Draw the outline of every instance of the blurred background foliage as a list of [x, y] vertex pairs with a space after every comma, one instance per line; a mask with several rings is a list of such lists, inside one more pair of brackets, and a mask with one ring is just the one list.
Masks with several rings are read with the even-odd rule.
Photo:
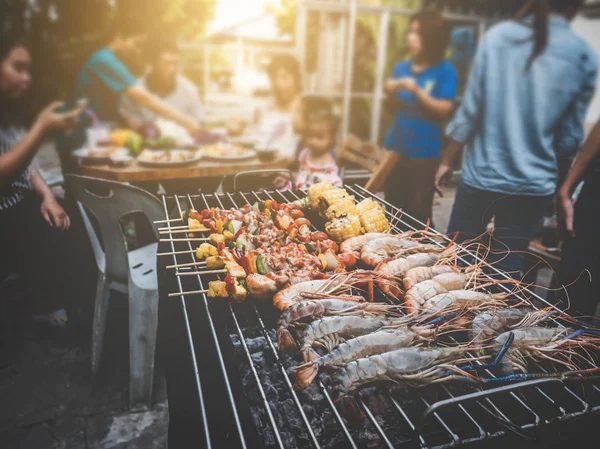
[[34, 83], [35, 91], [32, 96], [37, 106], [44, 104], [54, 99], [67, 99], [71, 93], [78, 70], [90, 54], [106, 43], [111, 22], [117, 15], [124, 14], [132, 20], [143, 21], [148, 31], [159, 30], [161, 36], [172, 36], [189, 40], [204, 33], [208, 23], [213, 17], [216, 0], [0, 0], [0, 26], [3, 32], [26, 37], [34, 53]]

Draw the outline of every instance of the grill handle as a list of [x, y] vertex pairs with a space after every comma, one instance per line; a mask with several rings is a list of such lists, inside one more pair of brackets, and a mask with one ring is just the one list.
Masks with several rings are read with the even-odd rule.
[[422, 414], [419, 423], [422, 430], [426, 425], [429, 417], [440, 410], [449, 406], [454, 406], [468, 402], [488, 398], [496, 395], [519, 391], [523, 389], [547, 385], [551, 385], [564, 387], [563, 381], [555, 378], [549, 378], [545, 379], [536, 379], [515, 384], [504, 385], [502, 386], [465, 395], [436, 402], [427, 408]]

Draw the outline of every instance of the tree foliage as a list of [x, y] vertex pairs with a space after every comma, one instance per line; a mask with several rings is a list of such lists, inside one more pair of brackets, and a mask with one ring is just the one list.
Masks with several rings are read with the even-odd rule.
[[122, 14], [144, 22], [150, 34], [157, 33], [161, 36], [170, 36], [191, 39], [202, 35], [214, 14], [214, 8], [217, 0], [0, 0], [0, 28], [2, 32], [26, 36], [34, 53], [34, 81], [35, 91], [33, 97], [40, 103], [56, 98], [66, 98], [70, 95], [78, 70], [89, 55], [106, 43], [109, 26], [116, 16]]

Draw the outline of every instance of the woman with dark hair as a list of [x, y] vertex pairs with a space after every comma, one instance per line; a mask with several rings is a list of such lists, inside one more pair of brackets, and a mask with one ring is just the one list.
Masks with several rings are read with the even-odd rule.
[[551, 208], [560, 173], [566, 172], [570, 162], [582, 144], [584, 136], [583, 124], [586, 112], [595, 90], [597, 71], [596, 55], [586, 42], [571, 30], [569, 23], [585, 0], [533, 0], [528, 2], [517, 20], [507, 21], [494, 26], [483, 37], [476, 54], [462, 105], [448, 128], [449, 140], [442, 157], [442, 163], [436, 175], [436, 188], [442, 196], [441, 184], [450, 173], [457, 156], [467, 146], [460, 183], [453, 208], [448, 233], [459, 232], [460, 241], [482, 235], [493, 216], [495, 226], [493, 246], [501, 268], [518, 276], [522, 269], [523, 252], [527, 251], [533, 233], [540, 220]]
[[396, 111], [396, 118], [385, 140], [385, 148], [399, 154], [399, 161], [386, 182], [386, 199], [407, 213], [424, 222], [431, 217], [434, 192], [433, 183], [442, 145], [443, 125], [453, 112], [458, 83], [458, 77], [455, 68], [443, 58], [449, 41], [449, 28], [439, 13], [431, 11], [425, 11], [415, 15], [410, 20], [406, 43], [411, 58], [396, 65], [390, 78], [385, 83], [385, 89], [388, 95], [389, 103]]
[[27, 131], [26, 102], [25, 97], [31, 85], [30, 69], [32, 62], [29, 50], [22, 41], [4, 35], [0, 41], [0, 255], [2, 266], [14, 269], [24, 277], [39, 303], [41, 313], [50, 313], [39, 317], [63, 327], [67, 316], [61, 308], [67, 299], [74, 299], [73, 281], [67, 282], [68, 277], [78, 279], [75, 272], [66, 273], [69, 239], [70, 218], [53, 194], [32, 161], [43, 141], [53, 133], [72, 129], [83, 106], [67, 112], [59, 112], [63, 105], [60, 101], [52, 103], [40, 113]]
[[259, 145], [268, 145], [278, 149], [280, 157], [288, 159], [294, 159], [299, 141], [299, 133], [301, 129], [301, 83], [300, 66], [298, 62], [292, 55], [282, 54], [273, 57], [267, 71], [272, 86], [273, 100], [267, 107], [257, 113], [255, 120], [256, 130], [262, 141]]

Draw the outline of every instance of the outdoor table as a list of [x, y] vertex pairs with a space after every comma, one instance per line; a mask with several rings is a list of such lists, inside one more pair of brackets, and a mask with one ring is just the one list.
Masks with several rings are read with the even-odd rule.
[[109, 164], [80, 164], [82, 175], [122, 182], [136, 182], [193, 179], [216, 177], [232, 176], [242, 171], [264, 169], [287, 169], [290, 165], [290, 159], [278, 158], [272, 161], [265, 162], [255, 158], [239, 161], [221, 161], [204, 159], [190, 165], [177, 167], [158, 167], [144, 166], [136, 160], [126, 167], [120, 167]]

